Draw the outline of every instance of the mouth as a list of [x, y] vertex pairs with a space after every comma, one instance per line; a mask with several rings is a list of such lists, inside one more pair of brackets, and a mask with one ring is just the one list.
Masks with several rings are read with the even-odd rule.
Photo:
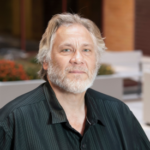
[[73, 71], [69, 71], [69, 73], [80, 74], [84, 74], [86, 72], [82, 71], [74, 70]]

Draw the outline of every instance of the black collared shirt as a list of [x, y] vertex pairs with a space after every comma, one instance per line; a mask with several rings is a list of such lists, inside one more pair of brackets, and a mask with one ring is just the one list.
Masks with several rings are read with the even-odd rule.
[[91, 89], [87, 91], [85, 96], [85, 100], [87, 107], [87, 113], [88, 125], [85, 131], [83, 136], [70, 126], [65, 113], [63, 109], [59, 103], [53, 91], [48, 83], [45, 83], [40, 86], [34, 90], [19, 97], [9, 103], [0, 110], [0, 150], [150, 150], [150, 144], [146, 136], [138, 122], [132, 113], [126, 105], [122, 102], [114, 98], [104, 94], [95, 91]]

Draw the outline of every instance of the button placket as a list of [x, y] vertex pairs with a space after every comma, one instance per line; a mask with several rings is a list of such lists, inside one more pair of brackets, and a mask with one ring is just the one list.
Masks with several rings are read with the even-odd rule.
[[81, 149], [84, 150], [87, 148], [87, 145], [85, 137], [84, 137], [81, 143]]
[[86, 149], [84, 148], [86, 148], [86, 144], [84, 144], [86, 143], [82, 144], [82, 148]]

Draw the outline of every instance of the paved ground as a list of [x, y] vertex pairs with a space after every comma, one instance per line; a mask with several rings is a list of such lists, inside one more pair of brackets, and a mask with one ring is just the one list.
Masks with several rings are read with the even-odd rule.
[[142, 100], [138, 100], [136, 101], [125, 101], [125, 102], [129, 107], [130, 109], [136, 117], [140, 123], [146, 134], [150, 141], [150, 126], [149, 126], [144, 123], [143, 116], [143, 110], [142, 112], [143, 108], [143, 105]]

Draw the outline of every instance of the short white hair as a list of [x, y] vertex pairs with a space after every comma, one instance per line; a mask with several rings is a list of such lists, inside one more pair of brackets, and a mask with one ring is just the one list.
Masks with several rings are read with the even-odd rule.
[[[105, 44], [102, 37], [99, 29], [95, 24], [95, 23], [88, 19], [80, 17], [78, 14], [63, 13], [61, 14], [55, 14], [49, 22], [45, 32], [42, 37], [41, 41], [40, 42], [39, 51], [37, 57], [38, 63], [39, 61], [42, 65], [44, 61], [45, 62], [49, 62], [51, 58], [51, 52], [55, 35], [56, 32], [59, 27], [63, 25], [66, 26], [77, 24], [84, 26], [90, 33], [94, 41], [96, 49], [96, 61], [99, 66], [100, 62], [100, 58], [102, 53], [106, 49]], [[43, 65], [41, 69], [39, 72], [40, 77], [46, 80], [47, 80], [47, 70], [44, 70]]]

